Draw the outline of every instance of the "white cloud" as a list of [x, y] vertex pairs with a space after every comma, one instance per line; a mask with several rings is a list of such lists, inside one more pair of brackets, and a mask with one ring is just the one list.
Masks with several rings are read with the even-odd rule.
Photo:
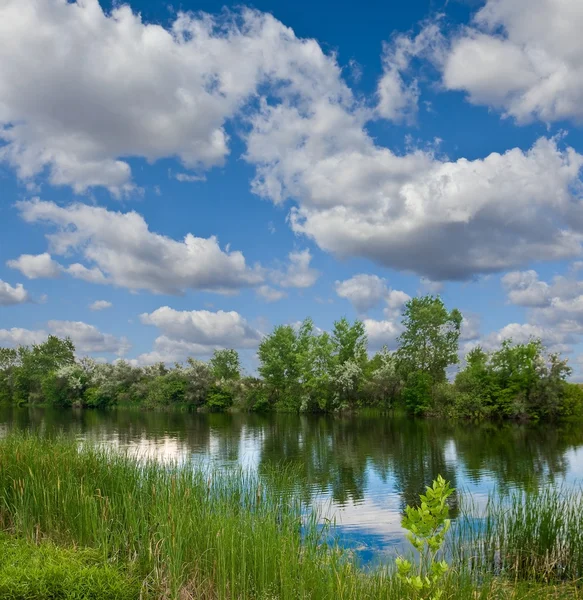
[[95, 301], [89, 305], [90, 310], [95, 311], [99, 311], [110, 308], [114, 305], [110, 302], [105, 300], [97, 300]]
[[50, 320], [47, 325], [52, 334], [62, 338], [69, 337], [74, 343], [77, 353], [114, 353], [120, 356], [124, 355], [131, 346], [125, 337], [118, 338], [113, 335], [100, 332], [96, 327], [80, 321], [68, 321]]
[[368, 339], [368, 345], [370, 350], [377, 350], [385, 345], [392, 350], [396, 349], [397, 343], [397, 337], [402, 333], [402, 328], [400, 324], [393, 320], [376, 320], [367, 318], [363, 321]]
[[15, 347], [23, 345], [26, 346], [43, 342], [48, 336], [47, 332], [42, 330], [31, 330], [15, 327], [10, 329], [0, 329], [0, 344], [6, 345], [10, 347]]
[[5, 282], [0, 279], [0, 306], [6, 306], [24, 303], [30, 301], [30, 296], [21, 283], [12, 286], [6, 282]]
[[141, 355], [137, 360], [142, 364], [158, 362], [170, 362], [183, 360], [188, 356], [209, 356], [215, 349], [228, 348], [242, 349], [257, 347], [261, 338], [261, 333], [253, 327], [238, 313], [234, 311], [227, 312], [223, 311], [212, 312], [207, 310], [179, 311], [164, 306], [151, 313], [145, 313], [140, 316], [142, 323], [155, 326], [163, 333], [155, 340], [153, 352]]
[[435, 294], [439, 294], [443, 290], [444, 284], [442, 281], [434, 281], [426, 277], [421, 277], [420, 282], [422, 291], [425, 293]]
[[551, 293], [550, 286], [545, 282], [539, 281], [537, 272], [532, 270], [522, 272], [516, 271], [508, 273], [502, 277], [501, 281], [508, 294], [508, 300], [513, 304], [525, 306], [536, 307], [545, 306], [549, 304], [551, 299]]
[[350, 301], [359, 314], [365, 314], [371, 309], [377, 306], [383, 300], [387, 303], [384, 310], [385, 316], [390, 320], [398, 319], [405, 303], [410, 300], [410, 296], [404, 292], [399, 290], [394, 290], [387, 287], [386, 280], [375, 275], [363, 274], [358, 274], [346, 280], [334, 282], [337, 295]]
[[37, 344], [45, 341], [49, 333], [62, 338], [69, 337], [73, 341], [77, 353], [81, 354], [88, 353], [114, 353], [121, 357], [130, 347], [126, 338], [117, 338], [113, 335], [100, 332], [96, 327], [82, 322], [52, 320], [47, 323], [47, 330], [31, 330], [20, 328], [0, 329], [0, 342], [12, 346]]
[[256, 289], [257, 295], [265, 301], [268, 302], [274, 302], [280, 300], [284, 298], [288, 295], [285, 291], [276, 289], [271, 287], [267, 285], [263, 285]]
[[385, 310], [385, 314], [389, 315], [393, 315], [397, 314], [400, 315], [404, 306], [411, 298], [410, 296], [403, 291], [390, 289], [388, 293], [386, 299], [387, 307]]
[[315, 284], [320, 275], [319, 271], [310, 267], [312, 256], [309, 248], [301, 251], [295, 251], [288, 253], [289, 263], [285, 271], [272, 271], [271, 275], [271, 279], [276, 283], [283, 287], [304, 288], [310, 287]]
[[553, 352], [569, 352], [572, 348], [572, 344], [576, 341], [575, 337], [568, 333], [556, 329], [529, 323], [510, 323], [499, 330], [491, 333], [486, 336], [480, 341], [480, 345], [486, 350], [496, 350], [504, 340], [511, 340], [515, 343], [527, 343], [532, 340], [536, 339], [540, 339], [547, 348]]
[[387, 296], [388, 291], [385, 279], [381, 278], [376, 275], [362, 274], [358, 274], [346, 280], [334, 282], [337, 295], [350, 301], [358, 313], [365, 313], [379, 304], [381, 300]]
[[528, 318], [529, 322], [535, 326], [552, 329], [557, 334], [561, 333], [570, 336], [583, 334], [583, 281], [578, 280], [574, 277], [577, 271], [573, 270], [571, 275], [565, 276], [555, 276], [550, 283], [540, 281], [536, 271], [532, 270], [524, 272], [512, 272], [502, 278], [502, 282], [506, 289], [509, 301], [514, 304], [529, 307]]
[[44, 278], [58, 278], [61, 274], [61, 268], [59, 264], [51, 258], [50, 254], [46, 252], [38, 255], [23, 254], [17, 259], [7, 261], [7, 265], [12, 268], [17, 269], [29, 279]]
[[473, 341], [479, 339], [480, 335], [480, 329], [481, 323], [479, 315], [469, 313], [464, 311], [461, 327], [460, 336], [460, 341], [465, 342]]
[[196, 175], [185, 173], [178, 173], [173, 177], [180, 182], [185, 182], [189, 183], [198, 182], [202, 182], [206, 181], [206, 177], [203, 175]]
[[151, 162], [164, 157], [178, 157], [186, 168], [198, 170], [222, 164], [229, 151], [224, 123], [238, 113], [263, 85], [273, 83], [273, 94], [287, 94], [308, 80], [330, 88], [339, 73], [334, 61], [327, 58], [314, 40], [298, 40], [292, 31], [268, 14], [248, 9], [213, 16], [202, 13], [179, 13], [168, 29], [156, 24], [147, 24], [127, 5], [116, 6], [110, 13], [105, 13], [97, 0], [43, 0], [5, 0], [0, 7], [0, 137], [5, 143], [0, 155], [26, 180], [48, 170], [51, 183], [71, 186], [79, 193], [92, 186], [106, 186], [116, 195], [133, 189], [131, 169], [124, 157], [142, 157]]
[[570, 148], [560, 149], [558, 139], [539, 139], [530, 150], [512, 149], [503, 154], [493, 153], [482, 159], [449, 161], [437, 158], [433, 151], [414, 150], [402, 156], [375, 144], [364, 128], [366, 117], [347, 102], [325, 96], [311, 102], [309, 112], [285, 103], [274, 106], [265, 106], [260, 114], [253, 117], [246, 158], [258, 168], [253, 187], [255, 193], [279, 203], [291, 197], [298, 204], [291, 209], [290, 222], [294, 232], [308, 235], [323, 249], [343, 258], [364, 257], [391, 268], [412, 271], [431, 280], [466, 279], [472, 276], [515, 268], [536, 260], [555, 260], [575, 257], [581, 254], [582, 226], [580, 198], [578, 192], [583, 157]]
[[98, 284], [104, 284], [108, 283], [108, 279], [99, 268], [95, 267], [88, 268], [80, 263], [75, 263], [68, 266], [65, 270], [66, 272], [75, 278], [81, 279], [88, 282]]
[[76, 204], [65, 208], [36, 199], [16, 203], [22, 216], [29, 223], [44, 222], [57, 228], [57, 232], [47, 236], [52, 250], [56, 255], [66, 255], [73, 251], [80, 253], [93, 266], [88, 267], [77, 262], [66, 269], [73, 276], [97, 283], [109, 283], [134, 290], [146, 289], [156, 293], [179, 294], [188, 289], [208, 290], [223, 293], [234, 293], [238, 288], [261, 283], [262, 277], [258, 271], [248, 268], [241, 252], [222, 250], [216, 237], [199, 238], [189, 233], [180, 241], [151, 232], [142, 216], [135, 212], [124, 213], [111, 211], [98, 207]]
[[583, 120], [583, 47], [579, 35], [583, 27], [583, 12], [580, 0], [488, 0], [483, 8], [475, 15], [472, 27], [465, 28], [452, 45], [443, 67], [443, 80], [446, 88], [467, 91], [471, 102], [493, 106], [521, 123], [537, 119], [547, 122], [568, 119]]
[[417, 79], [413, 77], [407, 77], [412, 59], [420, 56], [429, 54], [433, 58], [440, 53], [443, 45], [443, 40], [437, 24], [430, 24], [422, 29], [420, 33], [414, 37], [403, 35], [396, 36], [392, 42], [384, 45], [382, 58], [383, 68], [383, 74], [379, 80], [377, 89], [378, 103], [376, 109], [378, 115], [389, 120], [397, 122], [401, 121], [412, 122], [418, 110], [418, 103], [420, 94]]

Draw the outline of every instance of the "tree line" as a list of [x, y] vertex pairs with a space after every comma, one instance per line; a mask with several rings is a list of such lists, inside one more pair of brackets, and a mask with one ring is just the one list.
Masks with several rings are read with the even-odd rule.
[[540, 339], [516, 344], [509, 340], [490, 353], [477, 346], [468, 354], [453, 381], [447, 380], [448, 369], [457, 364], [462, 316], [458, 309], [448, 310], [440, 297], [428, 295], [411, 299], [405, 304], [397, 351], [389, 352], [386, 347], [370, 356], [364, 324], [358, 320], [351, 323], [345, 318], [336, 321], [331, 332], [320, 332], [308, 317], [299, 327], [279, 325], [261, 341], [258, 351], [258, 377], [244, 376], [237, 351], [233, 349], [216, 350], [208, 362], [190, 358], [184, 364], [136, 366], [122, 360], [111, 363], [100, 363], [88, 358], [76, 359], [73, 341], [51, 336], [43, 343], [15, 348], [0, 348], [0, 402], [104, 408], [119, 405], [134, 405], [149, 408], [178, 406], [193, 409], [218, 411], [232, 409], [252, 411], [282, 410], [300, 412], [331, 412], [356, 410], [369, 407], [383, 410], [402, 409], [413, 415], [433, 415], [454, 418], [545, 419], [549, 420], [583, 417], [583, 388], [566, 380], [572, 370], [560, 355], [547, 352]]

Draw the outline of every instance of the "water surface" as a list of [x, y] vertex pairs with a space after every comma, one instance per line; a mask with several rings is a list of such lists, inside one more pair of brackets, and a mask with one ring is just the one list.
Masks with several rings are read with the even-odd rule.
[[329, 417], [309, 415], [195, 414], [148, 412], [130, 410], [94, 411], [0, 407], [0, 435], [12, 429], [46, 432], [63, 432], [80, 441], [89, 440], [112, 445], [161, 459], [188, 459], [227, 468], [240, 465], [260, 472], [274, 465], [291, 464], [298, 475], [298, 485], [305, 501], [322, 507], [328, 517], [335, 517], [341, 543], [355, 550], [364, 562], [390, 559], [402, 548], [401, 511], [406, 504], [412, 503], [437, 474], [443, 475], [455, 488], [471, 495], [476, 505], [483, 504], [492, 489], [530, 489], [547, 485], [578, 485], [583, 479], [583, 428], [577, 424], [563, 427], [453, 423], [382, 416]]

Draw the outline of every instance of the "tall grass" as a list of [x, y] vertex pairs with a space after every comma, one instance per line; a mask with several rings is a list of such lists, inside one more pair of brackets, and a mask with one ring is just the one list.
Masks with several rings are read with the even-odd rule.
[[471, 498], [464, 501], [470, 505], [462, 506], [462, 516], [458, 521], [455, 533], [452, 538], [453, 552], [458, 562], [463, 562], [479, 572], [491, 572], [528, 580], [552, 581], [577, 580], [583, 578], [583, 495], [580, 489], [549, 487], [528, 492], [515, 490], [503, 495], [496, 493], [490, 495], [485, 509], [480, 516], [468, 517], [480, 513], [471, 507]]
[[[293, 477], [283, 469], [262, 477], [244, 472], [224, 472], [198, 469], [190, 465], [163, 465], [148, 459], [140, 460], [88, 445], [79, 449], [73, 441], [62, 439], [55, 440], [13, 433], [0, 441], [0, 526], [15, 539], [34, 545], [49, 542], [65, 548], [92, 549], [104, 566], [115, 565], [140, 583], [136, 598], [225, 599], [282, 600], [295, 599], [380, 599], [395, 600], [409, 597], [388, 568], [363, 573], [347, 553], [323, 542], [330, 537], [318, 527], [316, 513], [302, 517], [302, 507], [293, 491]], [[445, 598], [456, 600], [578, 598], [578, 587], [514, 585], [459, 567], [452, 570], [444, 582]]]

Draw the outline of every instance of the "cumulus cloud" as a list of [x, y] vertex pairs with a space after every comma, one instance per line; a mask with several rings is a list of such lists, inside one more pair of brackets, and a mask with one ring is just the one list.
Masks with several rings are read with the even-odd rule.
[[151, 313], [145, 313], [140, 316], [142, 323], [156, 326], [162, 334], [155, 340], [153, 351], [142, 355], [137, 359], [139, 363], [148, 364], [159, 362], [170, 362], [183, 360], [188, 356], [209, 356], [215, 349], [228, 348], [243, 349], [257, 347], [261, 338], [261, 333], [247, 322], [240, 314], [234, 311], [227, 312], [220, 310], [215, 312], [204, 310], [180, 311], [164, 306]]
[[284, 298], [288, 296], [287, 292], [273, 288], [267, 285], [263, 285], [256, 289], [257, 295], [265, 301], [270, 303], [275, 302]]
[[315, 284], [320, 275], [319, 271], [310, 267], [312, 256], [309, 248], [301, 251], [296, 251], [290, 252], [288, 256], [289, 262], [287, 268], [283, 271], [272, 271], [271, 275], [271, 279], [282, 287], [305, 288], [310, 287]]
[[131, 347], [126, 337], [118, 338], [110, 334], [104, 334], [95, 327], [80, 321], [68, 321], [52, 320], [47, 323], [47, 330], [31, 330], [20, 328], [0, 329], [0, 343], [13, 346], [37, 344], [45, 341], [49, 333], [62, 338], [69, 337], [74, 343], [77, 353], [114, 353], [121, 357]]
[[573, 343], [576, 343], [576, 337], [569, 333], [557, 330], [552, 328], [530, 323], [510, 323], [499, 330], [491, 333], [486, 336], [480, 341], [480, 345], [486, 350], [496, 350], [504, 340], [511, 340], [515, 343], [527, 343], [532, 340], [536, 339], [540, 339], [547, 348], [552, 352], [571, 352]]
[[549, 305], [551, 298], [550, 286], [545, 282], [539, 280], [537, 271], [532, 270], [522, 272], [518, 271], [510, 272], [503, 276], [501, 281], [508, 294], [508, 299], [510, 303], [523, 306], [537, 307]]
[[114, 305], [110, 302], [105, 300], [97, 300], [95, 301], [89, 305], [90, 310], [95, 311], [99, 311], [104, 310], [113, 306]]
[[529, 323], [539, 326], [552, 328], [557, 332], [563, 332], [570, 335], [583, 333], [583, 281], [576, 279], [576, 269], [568, 276], [556, 276], [548, 283], [540, 280], [537, 272], [533, 270], [522, 272], [515, 272], [509, 273], [502, 278], [502, 283], [506, 289], [509, 301], [514, 304], [521, 305], [529, 308], [528, 317]]
[[51, 258], [50, 253], [43, 253], [38, 255], [23, 254], [18, 259], [8, 260], [6, 264], [12, 268], [17, 269], [29, 279], [44, 278], [58, 278], [61, 274], [61, 268], [59, 264]]
[[107, 14], [96, 0], [44, 0], [5, 0], [0, 7], [0, 137], [4, 142], [0, 157], [16, 168], [22, 178], [28, 179], [48, 170], [51, 184], [72, 186], [79, 193], [92, 186], [106, 186], [116, 195], [133, 189], [131, 169], [124, 157], [143, 157], [149, 161], [176, 156], [186, 168], [197, 170], [222, 164], [229, 151], [229, 140], [224, 128], [225, 121], [237, 114], [257, 92], [259, 86], [274, 83], [274, 92], [288, 93], [287, 87], [297, 79], [333, 82], [338, 70], [334, 62], [328, 60], [314, 40], [298, 40], [291, 30], [269, 15], [245, 8], [238, 12], [224, 11], [218, 16], [180, 12], [168, 28], [146, 23], [127, 5], [116, 6]]
[[452, 44], [443, 66], [443, 81], [446, 88], [468, 92], [470, 102], [493, 106], [522, 124], [537, 119], [547, 122], [570, 119], [580, 122], [583, 118], [583, 46], [580, 40], [580, 33], [583, 27], [583, 11], [579, 0], [489, 0], [474, 17], [472, 26], [465, 28]]
[[404, 304], [410, 299], [409, 295], [402, 291], [390, 289], [387, 285], [386, 280], [376, 275], [364, 274], [358, 274], [346, 280], [334, 282], [337, 295], [350, 301], [359, 314], [365, 314], [371, 309], [375, 307], [383, 300], [387, 303], [384, 310], [385, 316], [390, 319], [394, 319], [400, 316]]
[[241, 252], [221, 249], [215, 237], [199, 238], [189, 233], [180, 241], [150, 231], [143, 217], [135, 212], [121, 213], [98, 207], [76, 204], [64, 208], [52, 203], [36, 199], [31, 201], [20, 201], [17, 205], [23, 219], [30, 223], [42, 222], [56, 228], [56, 232], [47, 236], [52, 251], [58, 255], [67, 255], [72, 251], [81, 254], [91, 266], [75, 263], [65, 269], [73, 276], [97, 283], [109, 283], [134, 290], [146, 289], [155, 293], [180, 294], [187, 289], [207, 290], [222, 293], [233, 293], [239, 288], [260, 283], [262, 278], [258, 271], [248, 267]]
[[27, 346], [40, 343], [47, 339], [48, 333], [43, 330], [31, 330], [13, 327], [9, 329], [0, 329], [0, 344], [10, 347]]
[[368, 345], [370, 350], [377, 350], [381, 348], [385, 345], [392, 350], [396, 349], [397, 345], [397, 337], [402, 333], [402, 326], [393, 320], [376, 320], [366, 318], [363, 321], [368, 339]]
[[246, 159], [257, 167], [252, 191], [279, 204], [290, 198], [295, 201], [289, 218], [293, 231], [310, 237], [323, 249], [343, 258], [362, 257], [395, 269], [411, 271], [434, 281], [467, 279], [475, 275], [517, 268], [534, 260], [556, 260], [581, 255], [581, 199], [578, 193], [583, 156], [569, 148], [562, 148], [558, 139], [541, 138], [528, 150], [514, 149], [473, 160], [461, 159], [452, 161], [437, 157], [433, 151], [415, 150], [401, 156], [376, 144], [365, 130], [366, 116], [349, 97], [340, 99], [332, 93], [324, 93], [303, 106], [285, 102], [263, 108], [251, 118], [251, 129], [247, 137]]
[[381, 278], [376, 275], [362, 274], [358, 274], [346, 280], [334, 282], [337, 295], [350, 301], [358, 313], [365, 313], [379, 304], [382, 299], [386, 297], [388, 291], [385, 279]]
[[506, 338], [518, 343], [524, 343], [532, 339], [540, 339], [551, 351], [567, 353], [571, 352], [575, 344], [580, 343], [583, 332], [583, 282], [576, 279], [577, 269], [572, 269], [569, 275], [556, 276], [549, 282], [542, 281], [535, 270], [508, 273], [501, 280], [511, 304], [527, 307], [526, 323], [511, 323], [479, 340], [474, 341], [466, 345], [466, 350], [479, 343], [487, 349], [494, 349]]
[[30, 296], [21, 283], [12, 286], [0, 279], [0, 306], [6, 306], [20, 304], [30, 301]]
[[420, 93], [417, 78], [409, 76], [411, 61], [417, 57], [430, 55], [433, 60], [437, 60], [442, 51], [443, 45], [443, 39], [437, 23], [427, 25], [417, 36], [398, 35], [389, 43], [384, 44], [382, 57], [383, 71], [378, 83], [377, 92], [378, 100], [376, 111], [379, 116], [395, 122], [405, 121], [409, 122], [413, 121], [418, 110], [418, 103]]
[[78, 353], [114, 353], [120, 356], [124, 355], [131, 346], [125, 337], [118, 338], [113, 335], [100, 332], [96, 327], [80, 321], [67, 321], [51, 320], [47, 324], [50, 331], [55, 335], [62, 338], [69, 337], [73, 342]]

